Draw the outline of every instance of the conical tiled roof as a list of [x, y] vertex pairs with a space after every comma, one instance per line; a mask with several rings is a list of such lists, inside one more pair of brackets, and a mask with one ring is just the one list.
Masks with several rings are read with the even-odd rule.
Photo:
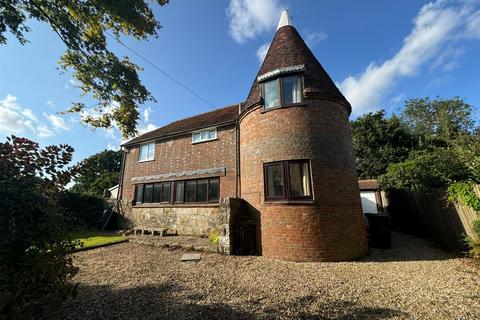
[[[315, 57], [295, 28], [289, 23], [279, 24], [279, 27], [271, 43], [270, 47], [257, 75], [257, 77], [261, 76], [267, 73], [286, 68], [304, 66], [304, 93], [307, 98], [315, 96], [337, 101], [344, 105], [349, 113], [351, 112], [351, 106], [336, 86], [330, 77]], [[261, 102], [261, 87], [256, 78], [252, 86], [246, 102], [243, 107], [246, 109]]]

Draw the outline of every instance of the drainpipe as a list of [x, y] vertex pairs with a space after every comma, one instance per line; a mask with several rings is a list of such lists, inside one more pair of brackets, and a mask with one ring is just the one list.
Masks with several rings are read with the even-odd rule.
[[[241, 191], [240, 167], [240, 133], [239, 120], [237, 116], [236, 125], [236, 140], [235, 138], [236, 146], [235, 158], [236, 162], [236, 197], [239, 198]], [[241, 113], [241, 104], [239, 104], [239, 116]]]
[[121, 148], [122, 152], [121, 166], [120, 171], [118, 192], [117, 195], [117, 202], [122, 199], [123, 187], [123, 182], [125, 167], [126, 152], [123, 147]]

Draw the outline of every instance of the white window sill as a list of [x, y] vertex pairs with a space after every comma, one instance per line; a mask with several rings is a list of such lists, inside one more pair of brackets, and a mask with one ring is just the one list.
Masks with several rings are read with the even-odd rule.
[[154, 161], [154, 159], [147, 159], [145, 160], [140, 160], [136, 161], [139, 163], [148, 162]]
[[200, 141], [192, 142], [192, 144], [198, 144], [202, 143], [207, 142], [218, 140], [218, 138], [212, 138], [214, 139], [209, 139]]

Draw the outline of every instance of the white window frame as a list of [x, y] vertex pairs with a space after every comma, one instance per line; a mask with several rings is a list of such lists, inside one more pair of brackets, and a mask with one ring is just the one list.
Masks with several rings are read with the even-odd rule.
[[[218, 128], [215, 127], [211, 128], [199, 130], [192, 132], [192, 144], [195, 144], [208, 141], [216, 140], [217, 138], [217, 129]], [[214, 136], [210, 138], [210, 132], [214, 132]], [[195, 138], [197, 135], [198, 139]]]
[[[140, 145], [139, 150], [139, 155], [138, 162], [140, 162], [153, 161], [155, 157], [155, 142], [148, 142], [150, 143], [145, 143]], [[143, 147], [147, 147], [147, 155], [146, 159], [142, 159], [142, 149]], [[150, 152], [151, 150], [149, 149], [153, 148], [152, 152]], [[151, 157], [148, 156], [151, 154]]]

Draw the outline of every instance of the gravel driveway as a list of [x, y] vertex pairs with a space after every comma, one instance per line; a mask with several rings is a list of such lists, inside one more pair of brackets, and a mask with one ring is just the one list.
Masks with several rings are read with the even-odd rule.
[[78, 296], [68, 301], [50, 317], [54, 319], [275, 319], [480, 319], [480, 269], [470, 260], [453, 256], [435, 248], [423, 240], [395, 233], [393, 237], [394, 250], [371, 250], [369, 256], [354, 262], [332, 263], [299, 263], [278, 261], [260, 257], [248, 257], [228, 256], [212, 253], [202, 253], [202, 260], [198, 262], [180, 262], [183, 250], [171, 250], [139, 244], [125, 243], [75, 254], [74, 262], [81, 270], [74, 280], [80, 283]]

